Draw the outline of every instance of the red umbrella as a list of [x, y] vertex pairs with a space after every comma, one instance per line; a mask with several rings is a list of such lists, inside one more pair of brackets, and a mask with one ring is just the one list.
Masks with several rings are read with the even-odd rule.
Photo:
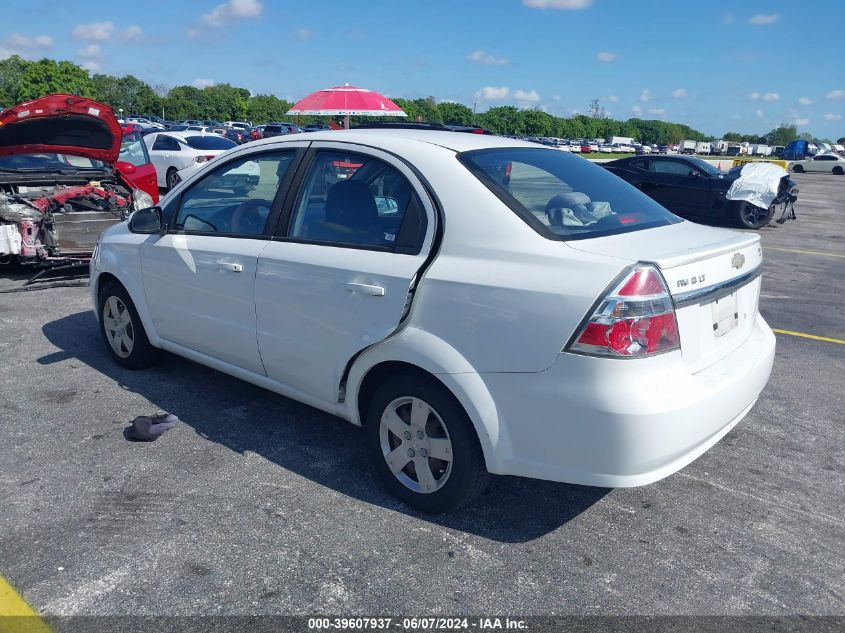
[[286, 114], [293, 115], [344, 116], [344, 123], [347, 130], [349, 126], [349, 116], [406, 116], [405, 112], [388, 98], [374, 91], [345, 84], [341, 86], [319, 90], [307, 96], [295, 104]]

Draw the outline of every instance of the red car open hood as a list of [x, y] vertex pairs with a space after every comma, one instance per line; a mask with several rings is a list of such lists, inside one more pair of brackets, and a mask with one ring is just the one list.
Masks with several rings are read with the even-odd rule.
[[112, 166], [117, 159], [121, 146], [122, 130], [111, 108], [101, 103], [82, 97], [66, 94], [52, 94], [36, 100], [20, 104], [0, 112], [0, 156], [5, 155], [42, 152], [74, 155], [102, 161]]

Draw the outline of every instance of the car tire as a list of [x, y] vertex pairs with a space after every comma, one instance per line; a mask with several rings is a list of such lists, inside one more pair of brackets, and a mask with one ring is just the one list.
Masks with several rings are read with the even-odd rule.
[[392, 377], [377, 388], [368, 405], [365, 428], [368, 450], [379, 478], [389, 493], [414, 509], [431, 514], [442, 514], [454, 511], [468, 504], [483, 492], [490, 480], [479, 441], [474, 428], [465, 411], [451, 393], [436, 378], [410, 373]]
[[833, 168], [832, 173], [836, 175], [843, 175], [845, 172], [841, 166], [837, 166]]
[[181, 178], [178, 173], [176, 169], [171, 167], [167, 170], [166, 175], [166, 179], [167, 189], [171, 190], [177, 186], [181, 182]]
[[803, 166], [801, 165], [794, 165], [792, 170], [794, 174], [795, 173], [803, 173], [804, 171]]
[[117, 364], [129, 369], [143, 369], [151, 366], [160, 360], [161, 351], [151, 345], [137, 311], [129, 294], [121, 284], [113, 281], [105, 285], [98, 293], [98, 311], [101, 335], [112, 358]]
[[740, 227], [750, 229], [759, 229], [767, 225], [771, 220], [775, 211], [775, 205], [770, 205], [768, 209], [763, 213], [761, 208], [744, 201], [738, 205], [737, 214], [737, 220]]

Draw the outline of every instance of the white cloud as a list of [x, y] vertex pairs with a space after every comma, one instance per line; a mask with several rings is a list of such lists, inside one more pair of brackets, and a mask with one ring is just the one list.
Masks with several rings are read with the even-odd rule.
[[776, 93], [760, 93], [755, 91], [750, 94], [748, 98], [752, 101], [756, 101], [761, 100], [769, 102], [774, 102], [780, 100], [780, 94]]
[[652, 97], [651, 92], [649, 89], [643, 89], [639, 98], [640, 101], [644, 103], [650, 101]]
[[301, 28], [293, 32], [294, 36], [298, 39], [302, 41], [308, 40], [312, 37], [313, 33], [310, 29], [305, 28]]
[[799, 104], [804, 105], [812, 105], [813, 101], [809, 98], [805, 97], [800, 97], [798, 100]]
[[482, 88], [475, 93], [475, 98], [482, 100], [499, 100], [506, 99], [510, 93], [509, 88], [504, 86], [500, 87], [490, 86]]
[[228, 1], [215, 7], [212, 11], [202, 16], [203, 23], [209, 26], [217, 27], [225, 25], [228, 20], [233, 19], [242, 19], [255, 18], [260, 16], [263, 10], [263, 4], [258, 0], [228, 0]]
[[541, 99], [540, 95], [534, 90], [526, 91], [519, 89], [514, 92], [513, 96], [515, 100], [522, 102], [528, 102], [535, 103], [540, 101]]
[[209, 87], [216, 86], [216, 81], [210, 79], [200, 78], [196, 78], [191, 84], [194, 88], [203, 89]]
[[678, 88], [674, 90], [671, 93], [674, 98], [684, 98], [688, 97], [688, 92], [683, 88]]
[[194, 28], [192, 28], [187, 30], [186, 34], [188, 38], [188, 39], [195, 40], [199, 38], [201, 34], [199, 30]]
[[758, 14], [753, 16], [749, 20], [749, 24], [762, 25], [770, 25], [780, 20], [780, 14]]
[[635, 105], [632, 107], [632, 111], [635, 116], [638, 117], [642, 116], [643, 112], [641, 107], [639, 105]]
[[77, 56], [84, 58], [99, 58], [101, 55], [101, 47], [97, 44], [90, 44], [84, 48], [77, 51]]
[[741, 115], [737, 114], [734, 114], [730, 116], [730, 119], [734, 120], [738, 120], [742, 118]]
[[805, 126], [809, 124], [810, 120], [806, 118], [796, 118], [794, 121], [795, 125], [800, 126]]
[[667, 111], [663, 108], [652, 108], [648, 110], [649, 113], [655, 115], [664, 115]]
[[619, 97], [616, 95], [610, 95], [608, 98], [609, 101], [613, 103], [615, 103], [619, 102]]
[[144, 33], [141, 27], [137, 25], [131, 25], [124, 31], [122, 35], [122, 39], [127, 42], [134, 42], [141, 41], [144, 37]]
[[830, 100], [838, 100], [845, 99], [845, 90], [837, 89], [827, 93], [826, 98]]
[[29, 37], [16, 33], [12, 33], [0, 42], [0, 59], [4, 59], [13, 55], [19, 55], [23, 57], [28, 57], [32, 55], [37, 55], [41, 52], [52, 47], [53, 43], [52, 38], [46, 35], [38, 35], [33, 37]]
[[760, 99], [761, 95], [760, 93], [755, 91], [756, 92], [752, 92], [749, 96], [750, 101], [756, 101]]
[[561, 96], [557, 94], [552, 97], [554, 101], [559, 101], [561, 100]]
[[575, 10], [585, 9], [593, 5], [594, 0], [522, 0], [522, 4], [527, 7], [533, 8], [544, 9]]
[[841, 114], [833, 113], [827, 113], [825, 114], [824, 114], [823, 118], [828, 121], [839, 121], [843, 118]]
[[757, 109], [755, 112], [755, 113], [758, 118], [762, 118], [764, 115], [763, 111], [761, 109]]
[[89, 60], [82, 64], [82, 68], [83, 68], [91, 73], [97, 72], [101, 68], [100, 64], [96, 61], [92, 60]]
[[612, 62], [616, 61], [617, 57], [615, 53], [603, 51], [604, 52], [599, 52], [596, 56], [597, 60], [603, 62]]
[[734, 23], [734, 14], [729, 12], [724, 15], [722, 19], [722, 23], [728, 25], [730, 25]]
[[488, 65], [505, 65], [509, 63], [509, 60], [505, 58], [498, 58], [489, 54], [484, 49], [479, 49], [467, 55], [466, 58], [469, 61], [482, 63]]
[[110, 21], [105, 22], [99, 22], [83, 24], [79, 24], [74, 28], [73, 33], [74, 37], [78, 39], [84, 40], [105, 41], [110, 39], [115, 25]]

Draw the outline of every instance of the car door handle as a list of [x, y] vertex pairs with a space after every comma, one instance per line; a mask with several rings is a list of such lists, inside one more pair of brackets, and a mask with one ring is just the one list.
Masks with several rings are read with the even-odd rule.
[[375, 285], [350, 282], [346, 284], [346, 290], [353, 293], [357, 292], [371, 296], [385, 296], [385, 288], [381, 286]]
[[232, 272], [239, 273], [243, 272], [243, 265], [239, 263], [226, 262], [218, 262], [218, 269]]

